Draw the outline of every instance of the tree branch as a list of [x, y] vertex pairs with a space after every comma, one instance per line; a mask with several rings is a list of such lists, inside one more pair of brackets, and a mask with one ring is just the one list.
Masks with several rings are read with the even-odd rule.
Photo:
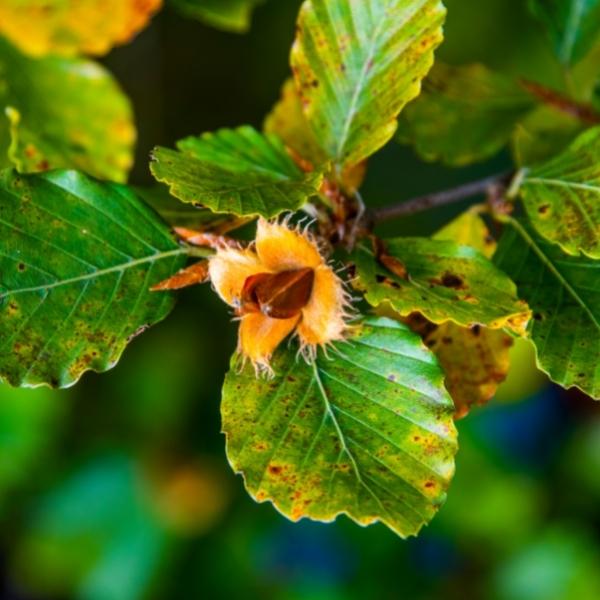
[[512, 172], [494, 175], [477, 181], [472, 182], [447, 190], [418, 197], [399, 203], [375, 209], [370, 216], [372, 224], [376, 224], [397, 218], [414, 214], [433, 208], [455, 203], [474, 196], [487, 193], [495, 186], [507, 186], [513, 174]]

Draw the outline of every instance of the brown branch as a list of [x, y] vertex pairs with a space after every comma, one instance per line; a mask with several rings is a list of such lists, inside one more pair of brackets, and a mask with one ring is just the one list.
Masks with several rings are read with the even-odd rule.
[[513, 173], [502, 173], [472, 182], [447, 190], [418, 197], [399, 203], [379, 208], [371, 212], [370, 217], [371, 224], [376, 224], [393, 219], [418, 213], [436, 207], [452, 204], [477, 195], [486, 194], [498, 186], [506, 187], [510, 181]]
[[591, 105], [580, 103], [556, 91], [546, 87], [538, 83], [523, 79], [519, 83], [532, 95], [541, 102], [581, 121], [588, 124], [596, 124], [600, 123], [600, 115]]

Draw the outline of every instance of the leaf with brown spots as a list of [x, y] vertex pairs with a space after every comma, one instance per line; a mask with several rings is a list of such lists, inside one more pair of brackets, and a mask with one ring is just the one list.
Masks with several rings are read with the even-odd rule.
[[509, 219], [493, 261], [512, 277], [517, 284], [521, 296], [529, 302], [534, 315], [528, 326], [528, 333], [537, 349], [538, 364], [555, 382], [567, 388], [575, 386], [596, 399], [600, 399], [600, 287], [600, 262], [583, 256], [571, 256], [561, 251], [560, 247], [545, 240], [525, 220]]
[[187, 249], [178, 244], [167, 225], [127, 188], [118, 184], [101, 183], [75, 171], [55, 171], [43, 174], [23, 175], [7, 170], [0, 173], [0, 239], [3, 243], [0, 258], [0, 378], [13, 385], [29, 387], [45, 384], [55, 387], [67, 387], [74, 383], [88, 370], [102, 372], [114, 367], [131, 339], [168, 315], [174, 305], [173, 295], [151, 293], [150, 288], [181, 268], [186, 259]]
[[38, 57], [47, 55], [74, 56], [80, 54], [104, 55], [114, 46], [126, 43], [148, 24], [150, 17], [162, 6], [162, 0], [43, 0], [1, 0], [0, 5], [0, 33], [10, 40], [27, 54]]
[[559, 244], [564, 251], [572, 255], [583, 253], [592, 258], [600, 258], [600, 126], [585, 132], [563, 153], [538, 167], [524, 170], [525, 175], [519, 190], [525, 208], [533, 226], [541, 235], [550, 241]]
[[271, 501], [282, 514], [295, 521], [305, 517], [327, 523], [344, 513], [362, 526], [381, 521], [402, 537], [414, 535], [431, 520], [443, 502], [453, 473], [457, 441], [452, 416], [454, 406], [443, 385], [443, 375], [434, 356], [405, 325], [383, 318], [367, 318], [359, 325], [348, 344], [337, 344], [328, 358], [320, 351], [313, 365], [297, 360], [297, 348], [280, 348], [275, 354], [272, 365], [275, 371], [274, 379], [257, 378], [250, 365], [240, 371], [236, 357], [225, 382], [222, 406], [223, 428], [227, 437], [227, 454], [232, 467], [244, 477], [246, 488], [257, 501]]
[[423, 317], [416, 315], [409, 317], [408, 324], [423, 336], [424, 343], [435, 353], [445, 374], [445, 384], [453, 399], [456, 408], [455, 417], [461, 418], [467, 415], [472, 406], [481, 406], [493, 398], [498, 387], [506, 378], [510, 365], [509, 351], [513, 344], [513, 339], [501, 330], [494, 330], [477, 325], [470, 328], [461, 327], [451, 322], [444, 323], [438, 326], [427, 322], [427, 326], [423, 327]]
[[[446, 375], [446, 386], [455, 402], [457, 418], [464, 417], [473, 405], [482, 405], [492, 399], [499, 385], [507, 376], [510, 364], [509, 352], [513, 342], [512, 338], [503, 331], [475, 325], [471, 327], [462, 327], [450, 322], [435, 325], [427, 321], [420, 315], [410, 315], [407, 320], [412, 329], [421, 334], [425, 343], [436, 355]], [[482, 206], [473, 206], [435, 234], [435, 239], [452, 241], [475, 248], [490, 259], [496, 248], [496, 244], [480, 214]]]
[[0, 153], [9, 154], [12, 162], [20, 172], [35, 172], [58, 168], [76, 168], [97, 177], [121, 182], [126, 180], [133, 161], [133, 151], [136, 135], [130, 103], [110, 73], [98, 64], [88, 60], [51, 57], [35, 60], [25, 56], [0, 37]]
[[386, 253], [400, 262], [406, 270], [401, 277], [376, 259], [372, 250], [365, 244], [360, 244], [352, 256], [358, 271], [353, 285], [359, 290], [365, 292], [365, 298], [373, 307], [387, 302], [402, 316], [406, 316], [419, 311], [429, 320], [438, 324], [448, 321], [464, 326], [484, 325], [494, 329], [509, 328], [519, 333], [523, 332], [530, 315], [527, 305], [518, 299], [516, 287], [506, 274], [497, 268], [477, 250], [445, 240], [432, 240], [424, 238], [398, 238], [385, 241]]
[[296, 39], [292, 50], [291, 63], [305, 116], [325, 154], [340, 171], [360, 163], [382, 147], [396, 132], [398, 115], [405, 105], [419, 94], [421, 82], [433, 64], [433, 52], [443, 39], [442, 28], [446, 12], [441, 0], [305, 0], [300, 12]]

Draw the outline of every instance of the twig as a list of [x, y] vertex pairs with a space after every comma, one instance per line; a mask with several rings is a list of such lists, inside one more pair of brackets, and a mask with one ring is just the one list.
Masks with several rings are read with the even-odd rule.
[[455, 203], [479, 194], [485, 194], [494, 187], [508, 184], [513, 174], [512, 172], [495, 175], [447, 190], [418, 197], [399, 203], [375, 209], [370, 216], [370, 221], [375, 224], [401, 217], [418, 213], [432, 208]]
[[600, 123], [600, 114], [590, 105], [580, 103], [556, 91], [546, 87], [536, 82], [523, 79], [519, 82], [530, 94], [543, 103], [554, 108], [563, 113], [578, 119], [583, 122], [589, 124], [596, 124]]

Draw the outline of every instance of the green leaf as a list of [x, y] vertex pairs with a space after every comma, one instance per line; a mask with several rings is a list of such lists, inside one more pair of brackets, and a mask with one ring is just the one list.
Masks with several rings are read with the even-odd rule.
[[175, 242], [168, 227], [128, 189], [117, 184], [104, 184], [73, 171], [57, 171], [39, 175], [19, 175], [10, 170], [0, 174], [0, 238], [3, 242], [0, 257], [0, 377], [15, 386], [34, 386], [42, 384], [63, 387], [73, 384], [87, 370], [106, 371], [115, 365], [130, 339], [151, 325], [163, 319], [173, 307], [173, 297], [169, 294], [149, 292], [149, 288], [175, 273], [183, 264], [186, 251]]
[[424, 83], [423, 93], [405, 109], [400, 120], [399, 141], [412, 144], [423, 159], [433, 161], [441, 161], [452, 166], [461, 166], [484, 160], [494, 155], [507, 144], [517, 123], [527, 115], [535, 106], [533, 99], [525, 90], [511, 80], [478, 64], [455, 67], [437, 62]]
[[582, 121], [575, 116], [569, 115], [550, 106], [539, 106], [517, 125], [513, 133], [511, 144], [512, 154], [516, 163], [521, 166], [530, 166], [550, 159], [563, 150], [581, 133], [584, 128]]
[[271, 135], [262, 135], [251, 127], [245, 126], [234, 130], [224, 129], [197, 137], [186, 138], [176, 144], [180, 152], [160, 147], [154, 150], [151, 171], [156, 179], [169, 185], [171, 194], [184, 202], [202, 205], [216, 212], [232, 213], [241, 216], [254, 216], [273, 217], [285, 211], [298, 210], [319, 188], [323, 176], [318, 172], [304, 173], [295, 164], [278, 138]]
[[441, 43], [445, 9], [440, 0], [365, 0], [358, 2], [343, 0], [306, 0], [301, 9], [296, 40], [292, 51], [291, 62], [306, 116], [326, 154], [339, 168], [353, 166], [370, 156], [390, 140], [397, 128], [397, 116], [405, 105], [419, 94], [421, 82], [433, 64], [433, 51]]
[[8, 149], [7, 143], [11, 138], [10, 159], [21, 172], [34, 172], [57, 168], [76, 168], [98, 177], [118, 181], [125, 181], [133, 160], [133, 148], [136, 135], [130, 103], [110, 74], [100, 65], [87, 60], [55, 58], [33, 59], [26, 57], [0, 38], [0, 150], [5, 156]]
[[533, 225], [540, 234], [549, 240], [559, 244], [566, 253], [576, 255], [582, 252], [593, 258], [600, 258], [600, 126], [585, 132], [562, 154], [538, 167], [527, 170], [520, 188], [520, 194], [529, 217]]
[[363, 321], [348, 344], [339, 344], [327, 359], [321, 350], [314, 364], [298, 361], [295, 348], [280, 349], [272, 360], [276, 376], [270, 380], [257, 378], [249, 365], [240, 372], [234, 360], [225, 382], [222, 407], [223, 427], [227, 437], [227, 455], [234, 470], [243, 474], [247, 490], [259, 502], [270, 500], [280, 512], [294, 521], [304, 517], [322, 521], [332, 521], [341, 513], [364, 526], [380, 520], [402, 537], [416, 534], [433, 516], [445, 499], [446, 491], [454, 471], [453, 458], [457, 450], [456, 433], [452, 418], [453, 404], [443, 386], [443, 375], [434, 357], [408, 328], [392, 320], [370, 318]]
[[511, 276], [517, 283], [520, 295], [529, 303], [533, 312], [533, 318], [529, 324], [528, 331], [537, 348], [539, 366], [556, 382], [566, 387], [576, 386], [596, 399], [600, 399], [600, 366], [598, 359], [600, 352], [600, 263], [583, 256], [570, 256], [563, 253], [559, 247], [544, 240], [526, 222], [512, 219], [506, 227], [494, 259], [496, 264]]
[[478, 251], [467, 246], [461, 246], [452, 241], [434, 240], [423, 238], [397, 238], [385, 241], [385, 254], [406, 270], [404, 274], [392, 272], [376, 259], [371, 249], [364, 245], [359, 246], [353, 257], [357, 270], [356, 287], [365, 292], [365, 298], [373, 307], [388, 303], [401, 316], [406, 316], [419, 311], [429, 320], [437, 324], [450, 321], [463, 326], [485, 325], [494, 329], [507, 327], [519, 332], [523, 330], [530, 314], [526, 304], [518, 299], [514, 283]]
[[600, 0], [529, 0], [529, 6], [532, 13], [543, 25], [551, 41], [557, 58], [565, 66], [570, 66], [582, 59], [592, 47], [598, 37], [598, 32], [600, 28]]
[[252, 11], [257, 5], [261, 4], [264, 0], [171, 0], [172, 5], [182, 14], [188, 17], [197, 19], [216, 28], [231, 32], [242, 33], [247, 32], [250, 27]]

